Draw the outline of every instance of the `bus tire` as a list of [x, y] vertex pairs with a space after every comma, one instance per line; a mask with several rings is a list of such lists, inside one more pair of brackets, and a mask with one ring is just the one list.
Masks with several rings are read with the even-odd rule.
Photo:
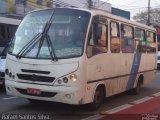
[[96, 110], [102, 105], [104, 98], [104, 91], [102, 87], [100, 85], [96, 90], [94, 96], [93, 102], [89, 104], [89, 109], [92, 110]]
[[139, 77], [136, 87], [133, 89], [132, 90], [132, 94], [136, 95], [140, 93], [142, 86], [142, 77]]

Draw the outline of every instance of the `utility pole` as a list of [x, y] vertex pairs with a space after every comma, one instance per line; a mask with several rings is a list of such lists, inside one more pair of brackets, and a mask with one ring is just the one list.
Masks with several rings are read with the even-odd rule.
[[90, 10], [93, 6], [93, 4], [92, 0], [88, 0], [88, 7]]
[[149, 27], [150, 23], [150, 0], [148, 0], [148, 17], [147, 24]]
[[23, 1], [24, 13], [26, 13], [26, 9], [25, 11], [26, 7], [26, 2], [28, 1], [25, 0]]

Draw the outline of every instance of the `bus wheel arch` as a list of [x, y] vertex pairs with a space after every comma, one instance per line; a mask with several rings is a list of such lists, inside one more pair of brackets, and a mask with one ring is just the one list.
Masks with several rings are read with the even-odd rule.
[[89, 104], [89, 109], [92, 110], [97, 110], [102, 104], [104, 100], [106, 95], [106, 91], [105, 86], [102, 82], [101, 84], [99, 84], [96, 86], [94, 91], [92, 103]]

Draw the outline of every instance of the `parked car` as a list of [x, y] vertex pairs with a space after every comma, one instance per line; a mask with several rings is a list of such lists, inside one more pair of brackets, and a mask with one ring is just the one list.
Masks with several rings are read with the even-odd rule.
[[4, 86], [5, 72], [5, 71], [6, 57], [9, 45], [7, 45], [2, 51], [0, 55], [0, 85], [3, 85]]

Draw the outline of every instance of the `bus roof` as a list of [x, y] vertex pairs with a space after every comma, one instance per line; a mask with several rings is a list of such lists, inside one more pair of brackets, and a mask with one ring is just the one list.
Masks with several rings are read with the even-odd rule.
[[19, 25], [21, 21], [22, 20], [10, 18], [4, 17], [0, 17], [0, 23], [14, 25]]
[[141, 27], [155, 31], [156, 31], [155, 28], [148, 26], [144, 24], [140, 23], [130, 20], [127, 19], [122, 17], [111, 14], [111, 13], [100, 10], [91, 10], [91, 14], [94, 16], [95, 15], [100, 15], [107, 16], [107, 17], [116, 21], [122, 22], [127, 24], [134, 25], [140, 27]]
[[[97, 9], [93, 10], [95, 9], [88, 10], [90, 9], [78, 8], [74, 8], [62, 7], [57, 8], [60, 9], [67, 9], [80, 10], [85, 11], [91, 13], [92, 16], [96, 15], [100, 15], [105, 16], [116, 21], [123, 22], [123, 23], [133, 25], [139, 27], [146, 28], [144, 29], [149, 29], [153, 31], [156, 31], [156, 29], [154, 28], [141, 23], [140, 23], [130, 20], [127, 19], [119, 16], [114, 15], [106, 11]], [[53, 9], [54, 11], [55, 8], [47, 8], [45, 9], [40, 9], [29, 12], [30, 13], [43, 10], [52, 10]]]

